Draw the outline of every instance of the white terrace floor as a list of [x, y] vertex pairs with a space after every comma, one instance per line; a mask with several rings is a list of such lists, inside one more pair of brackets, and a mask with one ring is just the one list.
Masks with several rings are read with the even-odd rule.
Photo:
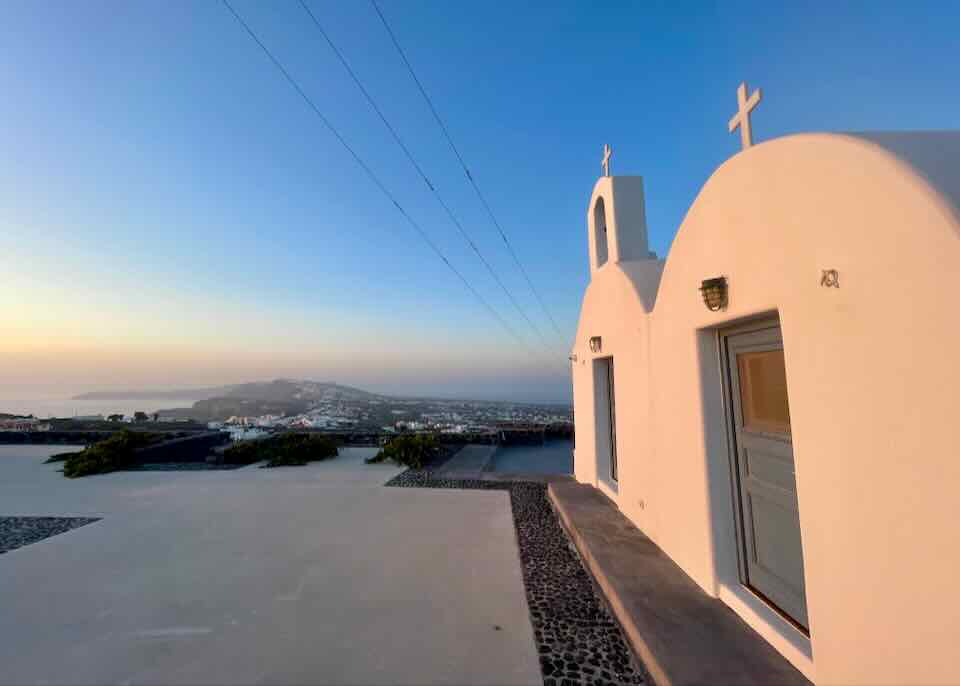
[[437, 684], [541, 683], [507, 492], [382, 488], [382, 484], [400, 470], [392, 466], [362, 464], [372, 449], [348, 449], [334, 461], [304, 467], [226, 471], [119, 473], [68, 481], [42, 459], [63, 447], [0, 446], [0, 516], [100, 516], [103, 520], [0, 555], [0, 683], [7, 684], [299, 684]]

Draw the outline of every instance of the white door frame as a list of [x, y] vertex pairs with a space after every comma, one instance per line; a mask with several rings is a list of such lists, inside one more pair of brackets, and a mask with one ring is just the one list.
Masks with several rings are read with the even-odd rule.
[[[722, 334], [728, 405], [727, 417], [730, 445], [730, 456], [741, 579], [806, 634], [808, 622], [804, 585], [805, 577], [799, 526], [799, 516], [795, 474], [795, 458], [790, 430], [770, 426], [746, 427], [746, 409], [740, 406], [744, 391], [738, 361], [741, 354], [783, 352], [784, 347], [779, 322], [759, 322], [756, 329]], [[760, 554], [764, 548], [764, 540], [779, 551], [768, 550], [769, 558]], [[769, 529], [777, 519], [782, 526], [774, 530]]]
[[718, 501], [713, 516], [714, 557], [717, 582], [717, 596], [783, 655], [809, 679], [814, 680], [815, 676], [811, 641], [809, 636], [741, 582], [739, 543], [737, 539], [735, 463], [731, 461], [731, 451], [735, 449], [732, 427], [727, 418], [730, 407], [729, 384], [726, 377], [726, 354], [723, 337], [780, 325], [778, 313], [767, 313], [754, 319], [732, 323], [727, 326], [704, 331], [704, 352], [713, 349], [702, 361], [714, 367], [714, 371], [705, 374], [704, 379], [714, 390], [721, 411], [713, 414], [711, 420], [710, 459], [717, 468], [709, 470], [709, 476], [717, 486], [709, 490]]
[[619, 492], [619, 468], [616, 441], [615, 365], [613, 355], [593, 358], [595, 438], [595, 464], [597, 485], [611, 497], [616, 496]]

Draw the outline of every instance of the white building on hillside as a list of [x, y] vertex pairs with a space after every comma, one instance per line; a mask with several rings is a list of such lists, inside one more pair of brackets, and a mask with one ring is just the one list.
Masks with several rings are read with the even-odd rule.
[[594, 188], [587, 215], [591, 281], [586, 291], [572, 356], [576, 426], [575, 478], [601, 490], [708, 594], [721, 599], [816, 684], [954, 684], [960, 682], [960, 665], [954, 655], [960, 616], [957, 570], [960, 565], [960, 530], [956, 510], [960, 481], [957, 436], [960, 336], [956, 284], [960, 266], [960, 132], [794, 135], [751, 146], [747, 131], [744, 150], [717, 168], [690, 208], [664, 261], [648, 251], [642, 179], [635, 176], [602, 176]]

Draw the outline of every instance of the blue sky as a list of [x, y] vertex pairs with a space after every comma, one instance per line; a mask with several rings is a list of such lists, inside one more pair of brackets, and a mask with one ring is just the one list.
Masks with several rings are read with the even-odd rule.
[[690, 203], [713, 169], [738, 149], [738, 136], [726, 132], [741, 79], [765, 93], [752, 121], [758, 141], [799, 131], [954, 128], [960, 117], [960, 88], [955, 74], [958, 4], [781, 3], [451, 3], [384, 0], [381, 6], [559, 327], [554, 333], [473, 193], [369, 3], [307, 1], [472, 237], [548, 339], [542, 346], [450, 223], [296, 1], [232, 0], [235, 7], [448, 257], [528, 342], [526, 348], [509, 337], [422, 242], [287, 84], [220, 2], [85, 2], [8, 1], [0, 26], [0, 268], [6, 281], [0, 297], [5, 326], [0, 373], [18, 393], [138, 386], [188, 386], [286, 376], [330, 379], [385, 391], [536, 400], [570, 397], [566, 360], [587, 278], [585, 211], [605, 142], [614, 146], [613, 172], [644, 175], [652, 249], [664, 256]]

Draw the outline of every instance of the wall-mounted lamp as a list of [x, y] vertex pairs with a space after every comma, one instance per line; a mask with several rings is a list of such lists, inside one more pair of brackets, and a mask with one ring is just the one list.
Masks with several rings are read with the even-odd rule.
[[597, 353], [601, 352], [602, 348], [602, 341], [600, 336], [594, 336], [589, 339], [589, 347], [592, 353]]
[[726, 307], [728, 302], [728, 286], [726, 278], [721, 276], [702, 281], [700, 289], [704, 303], [710, 311], [718, 311]]

